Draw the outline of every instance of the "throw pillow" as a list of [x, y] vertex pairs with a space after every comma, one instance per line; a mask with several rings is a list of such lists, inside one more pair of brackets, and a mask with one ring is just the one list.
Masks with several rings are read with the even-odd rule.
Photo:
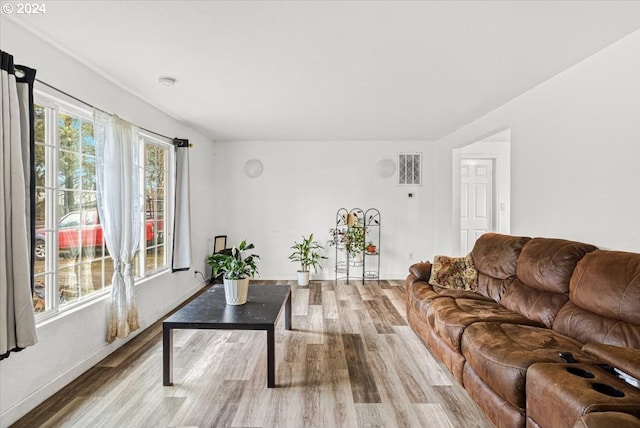
[[458, 258], [439, 255], [434, 258], [429, 284], [452, 289], [458, 289], [476, 292], [478, 288], [478, 272], [475, 267], [471, 254], [466, 255], [468, 256]]

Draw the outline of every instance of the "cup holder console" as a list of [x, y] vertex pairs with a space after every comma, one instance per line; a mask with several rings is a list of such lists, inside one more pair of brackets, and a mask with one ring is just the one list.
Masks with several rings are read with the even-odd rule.
[[618, 398], [625, 397], [625, 393], [618, 389], [609, 385], [601, 383], [592, 383], [591, 388], [596, 391], [605, 395]]
[[574, 367], [570, 366], [565, 368], [567, 372], [577, 376], [589, 379], [591, 379], [595, 377], [595, 375], [589, 371], [576, 367]]
[[526, 412], [527, 422], [534, 421], [539, 427], [572, 427], [583, 414], [593, 411], [605, 412], [610, 411], [619, 411], [637, 413], [640, 409], [640, 391], [621, 381], [609, 371], [597, 364], [589, 363], [564, 363], [550, 362], [533, 364], [528, 368], [526, 378]]
[[[591, 388], [596, 391], [600, 393], [608, 396], [620, 398], [625, 396], [624, 392], [612, 386], [603, 383], [595, 382], [591, 384]], [[596, 376], [591, 372], [587, 370], [577, 367], [573, 366], [569, 366], [564, 369], [573, 375], [581, 377], [587, 379], [592, 379]]]

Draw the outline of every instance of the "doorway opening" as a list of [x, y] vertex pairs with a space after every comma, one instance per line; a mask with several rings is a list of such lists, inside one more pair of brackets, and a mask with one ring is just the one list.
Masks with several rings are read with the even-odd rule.
[[453, 192], [454, 212], [460, 213], [457, 223], [459, 227], [454, 227], [455, 234], [453, 246], [458, 249], [457, 253], [463, 255], [470, 252], [475, 242], [482, 234], [493, 231], [506, 234], [510, 233], [510, 130], [505, 130], [458, 149], [454, 149], [454, 185]]

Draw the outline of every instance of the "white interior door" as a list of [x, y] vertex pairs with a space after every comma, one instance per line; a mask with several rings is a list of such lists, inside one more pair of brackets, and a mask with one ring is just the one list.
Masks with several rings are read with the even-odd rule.
[[487, 232], [493, 230], [494, 225], [493, 216], [494, 185], [493, 180], [493, 159], [462, 159], [461, 164], [461, 240], [460, 247], [463, 255], [469, 253], [478, 237]]

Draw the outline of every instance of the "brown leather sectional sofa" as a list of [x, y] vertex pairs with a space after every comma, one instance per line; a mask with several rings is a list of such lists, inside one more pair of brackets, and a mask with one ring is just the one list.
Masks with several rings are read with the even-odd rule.
[[471, 252], [478, 274], [478, 292], [430, 286], [431, 263], [426, 262], [413, 265], [406, 280], [407, 320], [429, 349], [445, 365], [492, 422], [498, 427], [640, 427], [640, 390], [634, 384], [634, 379], [640, 379], [640, 254], [600, 250], [591, 245], [559, 239], [519, 237], [491, 233], [480, 236]]

